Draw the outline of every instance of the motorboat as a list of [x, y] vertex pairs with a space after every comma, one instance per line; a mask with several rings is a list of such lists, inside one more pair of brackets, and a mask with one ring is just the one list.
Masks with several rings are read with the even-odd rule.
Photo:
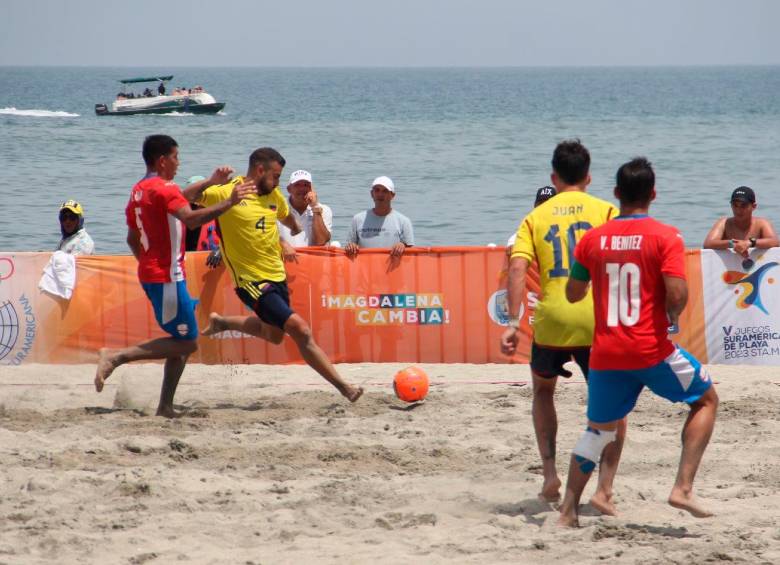
[[[225, 106], [225, 102], [217, 102], [215, 98], [206, 92], [199, 86], [192, 88], [174, 88], [169, 92], [165, 85], [174, 78], [172, 74], [165, 76], [143, 77], [124, 79], [118, 81], [123, 85], [122, 90], [109, 108], [106, 104], [95, 104], [95, 111], [97, 115], [125, 115], [179, 113], [206, 114], [214, 114], [222, 110]], [[153, 89], [148, 87], [141, 93], [128, 92], [127, 86], [142, 83], [157, 83], [157, 87]]]

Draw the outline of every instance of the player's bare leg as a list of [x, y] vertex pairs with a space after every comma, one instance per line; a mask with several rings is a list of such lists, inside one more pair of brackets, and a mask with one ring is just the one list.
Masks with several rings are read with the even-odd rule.
[[209, 317], [209, 325], [200, 333], [205, 336], [209, 336], [226, 330], [239, 331], [243, 333], [255, 336], [277, 345], [282, 342], [284, 335], [283, 331], [267, 324], [254, 315], [248, 316], [222, 316], [216, 313], [212, 312]]
[[539, 497], [547, 501], [555, 501], [559, 499], [561, 482], [557, 473], [556, 462], [557, 415], [554, 403], [554, 393], [558, 377], [545, 379], [532, 372], [533, 388], [532, 415], [538, 448], [542, 461], [544, 482]]
[[570, 462], [569, 472], [563, 501], [561, 505], [559, 518], [557, 524], [558, 526], [575, 528], [579, 526], [578, 517], [578, 511], [581, 495], [593, 471], [584, 472], [581, 468], [574, 455], [572, 455]]
[[714, 387], [710, 387], [699, 400], [690, 405], [690, 411], [682, 432], [682, 452], [676, 480], [668, 500], [669, 504], [676, 508], [688, 511], [692, 516], [702, 518], [714, 515], [703, 506], [693, 492], [693, 482], [705, 449], [710, 439], [714, 427], [719, 399]]
[[599, 468], [598, 483], [596, 491], [590, 500], [590, 504], [604, 515], [617, 516], [617, 510], [613, 501], [613, 486], [619, 463], [625, 439], [627, 428], [627, 418], [624, 418], [618, 423], [616, 440], [608, 445], [604, 450]]
[[99, 353], [99, 357], [94, 384], [97, 392], [101, 392], [107, 379], [116, 368], [124, 364], [135, 361], [187, 356], [197, 351], [197, 343], [193, 340], [179, 340], [170, 338], [158, 338], [141, 343], [137, 345], [122, 349], [114, 349], [102, 348]]
[[173, 401], [177, 386], [186, 364], [188, 356], [181, 356], [177, 357], [170, 357], [166, 359], [164, 367], [164, 375], [159, 404], [157, 410], [156, 415], [168, 418], [174, 418], [180, 415], [173, 409]]
[[311, 330], [306, 321], [297, 314], [293, 314], [284, 325], [284, 330], [295, 342], [305, 361], [317, 372], [330, 383], [338, 389], [341, 394], [351, 402], [356, 402], [364, 392], [362, 388], [346, 383], [337, 372], [322, 349], [317, 345], [312, 336]]
[[[596, 461], [603, 459], [603, 455], [608, 447], [615, 442], [616, 431], [621, 421], [598, 424], [588, 421], [588, 427], [585, 433], [575, 447], [571, 458], [564, 498], [561, 505], [558, 526], [567, 527], [578, 527], [578, 509], [582, 493], [596, 466]], [[601, 438], [604, 443], [598, 444], [594, 438]], [[591, 440], [585, 440], [586, 435], [591, 434], [596, 434], [591, 436]], [[590, 451], [588, 455], [583, 454]]]

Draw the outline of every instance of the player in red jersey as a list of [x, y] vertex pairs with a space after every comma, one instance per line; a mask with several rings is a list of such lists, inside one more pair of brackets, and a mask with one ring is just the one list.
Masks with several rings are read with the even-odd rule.
[[588, 387], [588, 426], [573, 450], [565, 495], [558, 525], [573, 527], [578, 526], [578, 506], [581, 494], [605, 447], [614, 441], [618, 422], [630, 413], [644, 387], [673, 402], [684, 402], [690, 405], [690, 412], [682, 432], [682, 453], [676, 480], [668, 501], [672, 506], [686, 510], [696, 517], [710, 516], [693, 494], [693, 480], [714, 427], [718, 398], [707, 373], [695, 358], [672, 342], [668, 336], [670, 323], [674, 326], [687, 301], [688, 292], [685, 274], [684, 244], [678, 230], [648, 217], [648, 209], [655, 196], [655, 176], [651, 165], [645, 158], [637, 158], [619, 167], [615, 195], [620, 202], [620, 216], [586, 233], [575, 249], [575, 258], [566, 287], [567, 300], [575, 302], [585, 297], [591, 279], [593, 287], [595, 323]]
[[[94, 383], [98, 393], [103, 389], [105, 381], [118, 366], [133, 361], [165, 358], [164, 375], [157, 416], [174, 417], [173, 398], [188, 357], [197, 350], [198, 329], [194, 313], [195, 303], [187, 292], [184, 269], [184, 227], [193, 228], [212, 220], [255, 191], [254, 182], [236, 186], [229, 198], [207, 208], [194, 211], [173, 180], [179, 165], [178, 146], [174, 139], [165, 135], [152, 135], [145, 139], [142, 154], [147, 167], [146, 176], [134, 186], [126, 210], [126, 219], [128, 227], [127, 243], [138, 261], [138, 277], [154, 309], [157, 322], [171, 337], [154, 339], [120, 350], [101, 349]], [[219, 167], [208, 181], [201, 181], [204, 185], [225, 184], [232, 171], [229, 167]]]

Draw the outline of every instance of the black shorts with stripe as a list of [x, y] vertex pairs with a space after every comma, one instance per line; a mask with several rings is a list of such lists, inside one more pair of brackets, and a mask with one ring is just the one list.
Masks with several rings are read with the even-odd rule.
[[289, 291], [286, 281], [253, 281], [245, 286], [236, 288], [236, 293], [243, 303], [253, 310], [262, 321], [270, 325], [283, 329], [286, 322], [294, 312], [290, 307]]

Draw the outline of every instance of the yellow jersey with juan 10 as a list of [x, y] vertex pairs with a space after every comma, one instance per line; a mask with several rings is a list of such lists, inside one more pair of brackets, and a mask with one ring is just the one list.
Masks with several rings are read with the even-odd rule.
[[[216, 219], [223, 258], [236, 287], [244, 287], [255, 281], [268, 281], [281, 282], [287, 278], [281, 255], [277, 219], [281, 220], [287, 217], [289, 213], [287, 201], [277, 186], [272, 192], [266, 195], [252, 195], [234, 206]], [[227, 184], [211, 186], [203, 192], [198, 203], [204, 206], [211, 206], [229, 197], [234, 187], [246, 180], [239, 175]]]
[[569, 303], [565, 295], [565, 288], [573, 258], [575, 246], [587, 230], [603, 224], [619, 214], [615, 206], [581, 191], [567, 191], [558, 194], [530, 212], [520, 224], [511, 257], [523, 257], [531, 263], [537, 260], [539, 268], [541, 298], [534, 312], [534, 342], [543, 346], [564, 348], [575, 347], [586, 347], [592, 345], [594, 320], [592, 295], [590, 289], [585, 299], [575, 304]]

